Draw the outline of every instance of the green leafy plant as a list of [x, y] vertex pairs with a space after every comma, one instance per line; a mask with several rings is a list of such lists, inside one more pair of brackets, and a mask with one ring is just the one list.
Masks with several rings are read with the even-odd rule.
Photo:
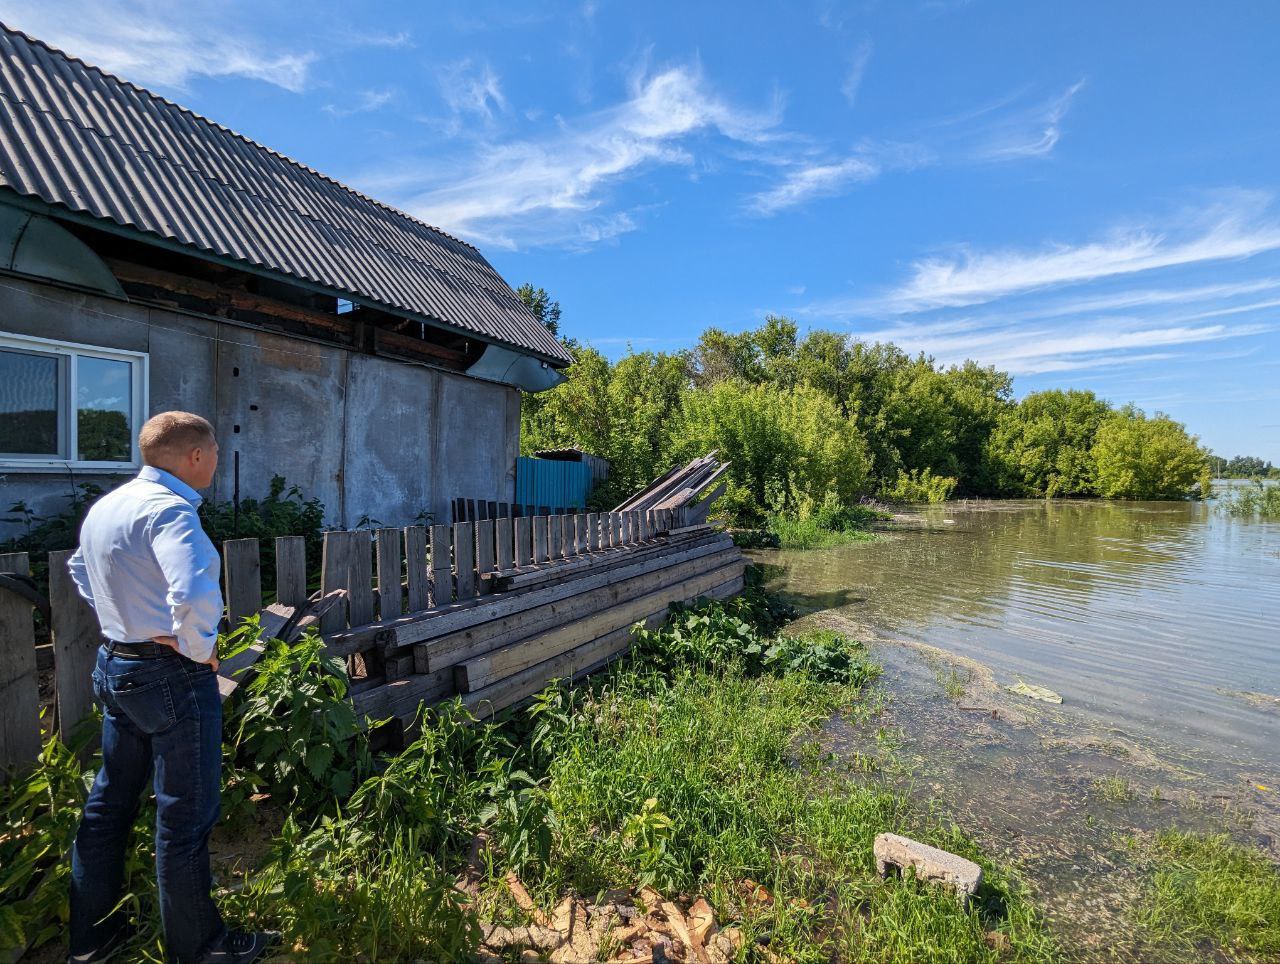
[[325, 655], [323, 639], [312, 631], [291, 645], [276, 639], [265, 641], [265, 650], [250, 681], [239, 689], [228, 718], [228, 732], [234, 733], [229, 751], [233, 765], [253, 771], [274, 794], [300, 806], [323, 808], [335, 799], [344, 800], [371, 770], [371, 760], [360, 722], [348, 697], [349, 681], [342, 659]]
[[928, 468], [921, 470], [901, 471], [892, 485], [882, 490], [881, 496], [888, 501], [902, 503], [930, 503], [935, 504], [944, 502], [951, 496], [957, 485], [956, 478], [936, 475]]

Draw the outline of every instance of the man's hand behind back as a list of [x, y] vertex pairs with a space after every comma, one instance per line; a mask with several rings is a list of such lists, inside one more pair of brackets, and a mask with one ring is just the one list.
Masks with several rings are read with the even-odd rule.
[[[175, 652], [179, 652], [177, 638], [167, 635], [154, 637], [152, 642], [172, 648]], [[215, 652], [205, 661], [216, 672], [219, 667], [219, 662]]]

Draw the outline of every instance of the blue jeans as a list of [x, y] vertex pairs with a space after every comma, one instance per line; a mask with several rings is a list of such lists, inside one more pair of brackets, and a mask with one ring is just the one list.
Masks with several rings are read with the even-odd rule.
[[222, 715], [216, 677], [212, 669], [175, 653], [148, 660], [110, 654], [102, 647], [93, 676], [95, 694], [103, 707], [102, 764], [87, 800], [72, 851], [70, 952], [79, 955], [106, 946], [125, 923], [122, 913], [112, 913], [122, 894], [124, 863], [131, 829], [147, 784], [152, 782], [156, 799], [156, 868], [167, 955], [171, 961], [195, 961], [224, 934], [224, 925], [212, 898], [208, 840], [219, 815], [222, 747]]

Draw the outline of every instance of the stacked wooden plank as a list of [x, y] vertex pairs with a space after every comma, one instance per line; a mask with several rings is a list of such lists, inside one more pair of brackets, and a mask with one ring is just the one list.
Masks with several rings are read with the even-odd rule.
[[728, 480], [722, 480], [731, 463], [718, 463], [715, 450], [706, 456], [692, 461], [687, 466], [674, 468], [622, 503], [615, 511], [632, 511], [673, 510], [683, 512], [684, 525], [700, 525], [706, 522], [711, 504], [725, 492]]
[[[533, 695], [553, 679], [576, 677], [602, 666], [628, 649], [634, 624], [655, 625], [664, 618], [670, 605], [701, 597], [724, 598], [741, 591], [745, 561], [729, 537], [703, 526], [672, 534], [675, 513], [644, 515], [637, 512], [546, 518], [546, 540], [532, 533], [524, 566], [495, 567], [482, 575], [483, 595], [466, 595], [424, 611], [330, 634], [326, 642], [335, 653], [376, 653], [367, 663], [384, 667], [377, 685], [361, 687], [354, 697], [358, 711], [375, 719], [395, 717], [408, 722], [422, 705], [458, 695], [478, 715], [489, 715]], [[586, 523], [570, 533], [554, 521], [580, 519]], [[521, 558], [518, 545], [501, 557]], [[561, 554], [551, 555], [558, 541]]]

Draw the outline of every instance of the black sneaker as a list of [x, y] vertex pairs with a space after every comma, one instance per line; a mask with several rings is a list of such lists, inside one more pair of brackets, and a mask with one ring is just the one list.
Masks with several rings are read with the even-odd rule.
[[111, 938], [101, 947], [93, 951], [68, 956], [68, 964], [104, 964], [112, 959], [134, 935], [135, 929], [132, 925], [124, 924], [118, 928]]
[[237, 931], [228, 931], [216, 947], [206, 952], [202, 960], [206, 964], [249, 964], [260, 959], [274, 946], [279, 943], [281, 935], [275, 931], [249, 933]]

